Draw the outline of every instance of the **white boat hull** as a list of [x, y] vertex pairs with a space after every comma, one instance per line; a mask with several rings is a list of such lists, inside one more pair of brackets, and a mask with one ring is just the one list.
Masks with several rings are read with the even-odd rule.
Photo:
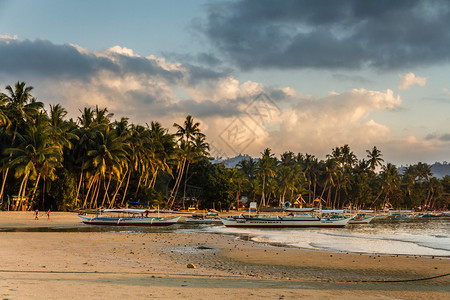
[[227, 227], [255, 228], [297, 228], [320, 227], [337, 228], [341, 228], [348, 224], [349, 218], [334, 219], [318, 218], [310, 217], [312, 218], [308, 218], [284, 217], [270, 218], [256, 217], [255, 218], [249, 217], [239, 217], [237, 218], [221, 218], [223, 224]]
[[82, 222], [89, 225], [99, 225], [122, 226], [169, 226], [177, 223], [181, 216], [173, 218], [166, 218], [144, 217], [114, 217], [102, 216], [90, 218], [83, 216], [79, 216]]
[[358, 224], [368, 224], [376, 217], [374, 216], [369, 216], [365, 217], [355, 217], [350, 219], [348, 223], [349, 224], [353, 225]]

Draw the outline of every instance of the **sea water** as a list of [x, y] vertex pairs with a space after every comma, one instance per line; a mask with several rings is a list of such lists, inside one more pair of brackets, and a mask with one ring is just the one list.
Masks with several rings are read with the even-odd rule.
[[314, 250], [322, 250], [338, 252], [368, 253], [402, 255], [416, 255], [450, 257], [450, 219], [435, 219], [423, 220], [395, 221], [376, 221], [367, 225], [351, 225], [344, 228], [313, 228], [291, 229], [271, 229], [241, 228], [211, 227], [206, 230], [224, 234], [234, 234], [246, 237], [256, 242], [283, 245]]

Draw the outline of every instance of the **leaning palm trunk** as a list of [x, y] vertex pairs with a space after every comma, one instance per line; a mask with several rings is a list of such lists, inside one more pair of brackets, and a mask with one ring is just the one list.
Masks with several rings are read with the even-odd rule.
[[98, 184], [98, 180], [99, 182], [98, 176], [95, 176], [93, 180], [93, 184], [92, 185], [93, 189], [91, 195], [90, 194], [90, 199], [89, 208], [92, 208], [92, 204], [95, 197], [95, 195], [97, 190]]
[[124, 203], [128, 188], [129, 184], [130, 178], [132, 172], [130, 169], [128, 176], [126, 185], [123, 197], [121, 203], [122, 206], [123, 204]]
[[26, 178], [25, 183], [23, 188], [22, 193], [20, 196], [20, 199], [23, 199], [25, 197], [27, 184], [28, 183], [29, 175], [27, 175]]
[[78, 203], [78, 198], [80, 189], [82, 184], [83, 172], [83, 168], [81, 171], [80, 180], [78, 185], [77, 190], [76, 198], [75, 198]]
[[7, 177], [9, 170], [9, 168], [7, 168], [7, 169], [3, 171], [4, 175], [3, 178], [2, 185], [0, 193], [0, 202], [3, 198], [4, 189], [6, 182]]
[[38, 174], [38, 177], [36, 181], [35, 186], [33, 190], [32, 196], [30, 202], [31, 203], [33, 202], [37, 188], [41, 175], [42, 174]]
[[[22, 191], [23, 188], [26, 180], [26, 177], [28, 176], [24, 175], [24, 177], [19, 188], [18, 196], [18, 200], [20, 200], [21, 199]], [[14, 211], [17, 210], [17, 206], [19, 205], [15, 205], [14, 207]], [[19, 204], [19, 201], [18, 202]]]
[[[2, 185], [0, 192], [0, 202], [3, 198], [4, 189], [6, 182], [7, 176], [9, 172], [9, 168], [10, 167], [6, 168], [3, 178]], [[14, 143], [17, 133], [17, 125], [16, 123], [12, 141], [10, 146], [13, 147]], [[10, 153], [9, 156], [9, 161], [11, 161], [12, 153]]]
[[87, 202], [87, 200], [89, 196], [90, 192], [95, 180], [96, 176], [95, 176], [93, 177], [89, 180], [89, 181], [87, 193], [86, 193], [84, 202], [82, 207], [85, 208], [86, 208]]
[[190, 165], [190, 161], [189, 161], [187, 166], [186, 169], [185, 179], [184, 184], [183, 201], [183, 209], [185, 209], [185, 205], [186, 189], [188, 177], [188, 172]]
[[95, 208], [99, 208], [98, 201], [99, 196], [101, 188], [102, 179], [100, 178], [99, 177], [98, 184], [96, 194], [95, 193], [94, 206]]
[[321, 194], [320, 198], [323, 199], [323, 196], [327, 186], [328, 180], [326, 180], [325, 183], [324, 188]]
[[142, 173], [139, 178], [137, 189], [136, 189], [134, 197], [136, 198], [141, 184], [143, 176], [145, 175]]
[[178, 194], [179, 189], [182, 177], [183, 177], [184, 172], [184, 168], [186, 160], [185, 159], [182, 167], [182, 168], [180, 172], [180, 175], [176, 184], [176, 189], [173, 196], [172, 202], [173, 203], [169, 206], [172, 207], [175, 201], [176, 197]]
[[125, 175], [122, 180], [120, 180], [117, 184], [117, 186], [112, 199], [111, 200], [109, 204], [109, 208], [112, 208], [114, 206], [115, 200], [116, 197], [119, 190], [120, 189], [125, 178]]
[[283, 190], [283, 192], [282, 196], [280, 200], [280, 206], [285, 203], [285, 196], [287, 187], [285, 186]]
[[261, 208], [261, 206], [265, 207], [265, 175], [263, 175], [263, 179], [262, 194], [260, 205]]
[[105, 200], [107, 197], [109, 203], [110, 201], [108, 193], [112, 177], [111, 171], [109, 175], [108, 183], [109, 184], [105, 185], [106, 182], [104, 180], [104, 185], [105, 191], [102, 202], [101, 206], [103, 207], [104, 205]]
[[155, 186], [157, 176], [159, 169], [159, 167], [157, 167], [153, 175], [151, 183], [151, 188], [154, 188]]
[[181, 164], [181, 170], [180, 168], [177, 176], [176, 181], [169, 197], [168, 202], [168, 203], [172, 202], [169, 205], [169, 207], [172, 207], [176, 197], [176, 195], [175, 191], [178, 191], [179, 184], [181, 180], [184, 170], [184, 168], [186, 160], [184, 157], [183, 160]]

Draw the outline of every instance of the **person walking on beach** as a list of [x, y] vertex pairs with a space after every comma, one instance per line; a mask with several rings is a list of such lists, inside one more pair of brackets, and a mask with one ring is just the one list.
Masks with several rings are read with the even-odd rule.
[[37, 208], [35, 211], [35, 220], [38, 220], [39, 218], [38, 213], [39, 215], [39, 211]]
[[50, 219], [50, 210], [49, 208], [47, 212], [48, 218], [49, 221]]

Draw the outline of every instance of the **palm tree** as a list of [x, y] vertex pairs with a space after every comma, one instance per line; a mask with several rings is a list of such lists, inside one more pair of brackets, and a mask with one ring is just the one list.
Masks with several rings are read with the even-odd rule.
[[[109, 199], [109, 187], [114, 176], [118, 185], [117, 189], [120, 188], [122, 172], [127, 160], [126, 153], [121, 138], [116, 136], [115, 131], [107, 127], [105, 131], [98, 133], [96, 141], [95, 148], [87, 152], [87, 155], [89, 160], [85, 162], [85, 167], [91, 167], [94, 171], [94, 178], [97, 178], [97, 191], [95, 197], [91, 196], [91, 199], [96, 203], [101, 183], [103, 180], [104, 189], [105, 191], [101, 205], [103, 206], [107, 198], [110, 206], [114, 204], [114, 199]], [[106, 178], [108, 179], [106, 184]]]
[[[15, 176], [18, 178], [23, 176], [18, 195], [20, 199], [25, 196], [26, 188], [28, 180], [31, 179], [36, 180], [33, 193], [33, 197], [41, 177], [44, 179], [44, 189], [46, 178], [55, 179], [55, 168], [60, 165], [61, 159], [61, 153], [58, 146], [52, 146], [47, 132], [48, 127], [43, 126], [35, 127], [31, 126], [26, 129], [24, 136], [19, 134], [18, 135], [21, 141], [20, 146], [16, 148], [8, 148], [6, 152], [11, 154], [11, 160], [8, 166], [15, 169]], [[42, 206], [44, 209], [44, 199], [42, 202]], [[43, 195], [44, 197], [45, 192], [44, 190]], [[30, 202], [34, 199], [32, 198]]]
[[[14, 87], [14, 88], [9, 85], [5, 87], [9, 95], [2, 93], [0, 97], [5, 105], [5, 112], [14, 129], [10, 145], [10, 147], [13, 147], [17, 134], [18, 127], [26, 121], [31, 119], [39, 110], [43, 108], [43, 103], [34, 100], [30, 92], [34, 88], [31, 86], [26, 86], [25, 82], [17, 82]], [[3, 177], [2, 186], [0, 190], [0, 199], [3, 199], [4, 189], [9, 169], [8, 167], [3, 170]]]
[[336, 159], [334, 158], [328, 157], [324, 165], [325, 169], [323, 173], [325, 180], [324, 187], [321, 194], [320, 198], [323, 199], [324, 194], [327, 189], [327, 185], [328, 187], [328, 194], [326, 203], [329, 208], [331, 205], [331, 189], [334, 185], [334, 179], [336, 178], [338, 170], [338, 165]]
[[240, 194], [243, 188], [243, 186], [246, 182], [248, 180], [245, 176], [241, 169], [236, 168], [232, 168], [231, 171], [230, 177], [230, 181], [235, 184], [236, 188], [236, 197], [237, 209], [239, 209], [239, 204]]
[[9, 127], [10, 123], [10, 121], [6, 113], [6, 100], [5, 102], [6, 95], [0, 93], [0, 127]]
[[371, 151], [367, 150], [366, 151], [368, 160], [369, 158], [369, 163], [371, 171], [374, 172], [377, 166], [382, 166], [382, 162], [384, 162], [385, 161], [381, 158], [382, 156], [381, 152], [375, 145]]
[[[308, 181], [309, 199], [310, 204], [312, 200], [311, 193], [312, 191], [313, 193], [313, 198], [315, 198], [316, 186], [317, 178], [319, 174], [318, 171], [318, 160], [314, 155], [306, 154], [304, 160], [304, 168], [305, 166], [304, 172]], [[311, 185], [313, 185], [313, 192], [311, 189]]]
[[382, 186], [381, 191], [377, 198], [376, 197], [375, 202], [383, 192], [385, 195], [384, 201], [382, 206], [389, 205], [391, 204], [389, 200], [389, 196], [393, 194], [393, 193], [399, 186], [400, 181], [399, 174], [397, 170], [396, 166], [390, 163], [387, 163], [386, 166], [382, 166], [382, 171], [380, 174], [382, 182]]
[[51, 143], [52, 144], [60, 147], [62, 153], [64, 148], [71, 149], [73, 145], [71, 140], [77, 140], [79, 139], [77, 135], [71, 132], [72, 127], [70, 126], [69, 122], [65, 121], [64, 118], [67, 114], [67, 111], [59, 104], [52, 106], [50, 104], [50, 111], [48, 116], [49, 122], [49, 128], [48, 132]]
[[237, 165], [237, 167], [241, 169], [242, 171], [247, 177], [250, 180], [254, 179], [257, 167], [255, 160], [250, 157], [249, 159], [244, 159], [240, 161]]
[[272, 153], [270, 148], [266, 148], [261, 154], [262, 154], [262, 158], [259, 160], [258, 165], [258, 169], [259, 173], [262, 177], [263, 182], [262, 183], [262, 195], [260, 205], [265, 206], [266, 206], [265, 195], [265, 189], [266, 181], [267, 177], [273, 177], [275, 173], [274, 168], [276, 163], [276, 159]]
[[172, 199], [172, 204], [169, 206], [172, 206], [174, 202], [177, 195], [178, 191], [183, 175], [187, 178], [188, 176], [189, 166], [192, 161], [193, 157], [192, 156], [196, 150], [194, 140], [203, 138], [203, 140], [205, 136], [200, 130], [200, 122], [195, 122], [191, 115], [188, 115], [185, 120], [183, 126], [176, 123], [172, 124], [178, 131], [174, 134], [178, 138], [180, 153], [182, 157], [182, 161], [178, 165], [178, 176], [169, 198], [169, 203]]

